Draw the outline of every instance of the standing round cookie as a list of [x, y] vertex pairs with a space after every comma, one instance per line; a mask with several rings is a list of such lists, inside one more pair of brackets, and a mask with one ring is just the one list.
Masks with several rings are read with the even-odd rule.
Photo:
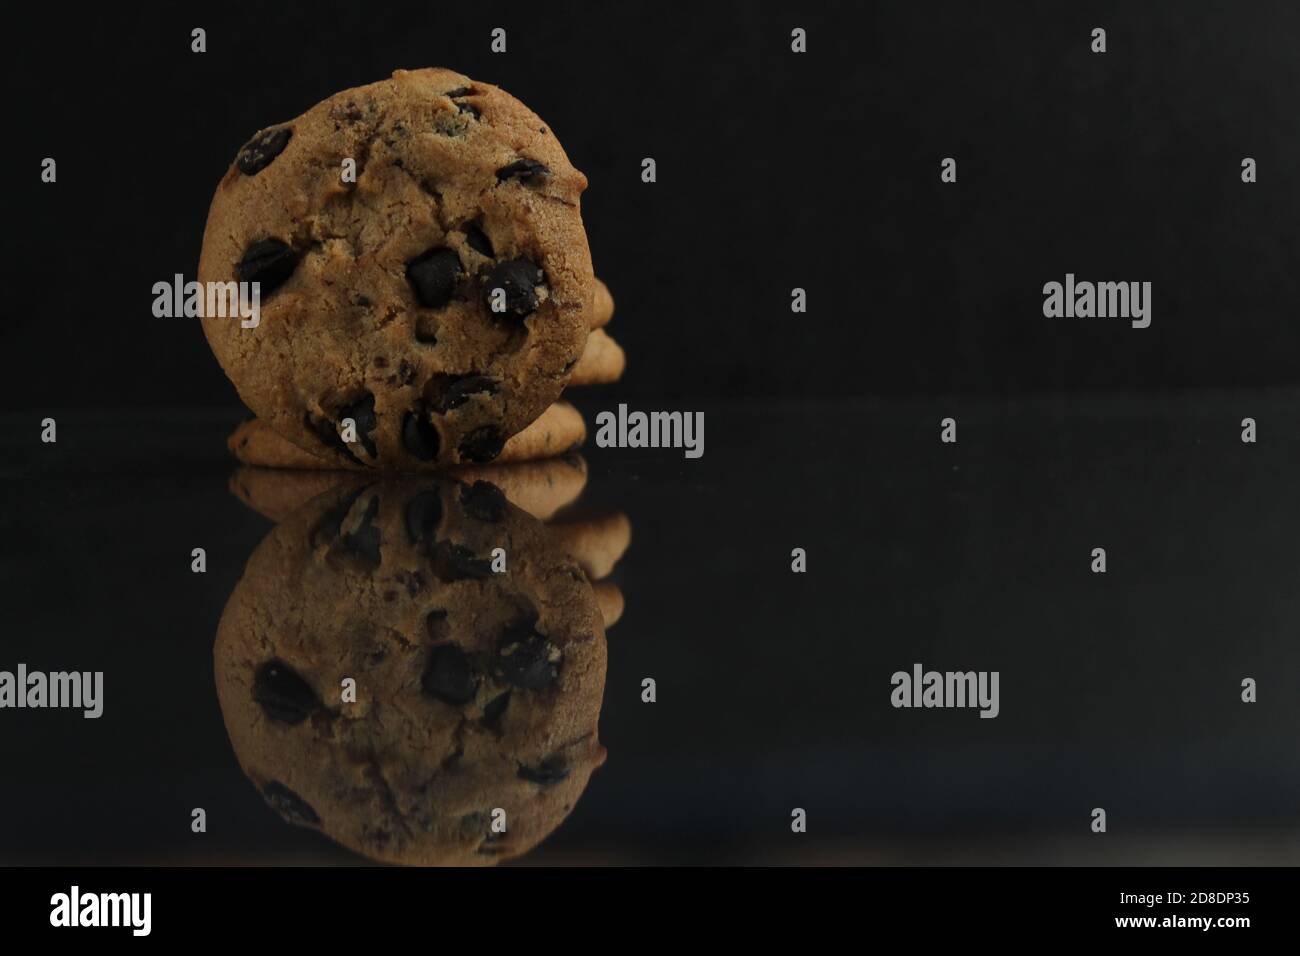
[[484, 462], [497, 457], [506, 440], [540, 415], [560, 394], [586, 343], [595, 283], [578, 201], [586, 183], [545, 123], [505, 91], [446, 70], [395, 71], [392, 79], [338, 93], [291, 122], [262, 131], [243, 147], [216, 190], [207, 223], [199, 268], [200, 282], [258, 282], [261, 314], [255, 326], [243, 327], [239, 319], [205, 316], [203, 327], [214, 352], [246, 404], [276, 431], [308, 451], [396, 472], [420, 463]]

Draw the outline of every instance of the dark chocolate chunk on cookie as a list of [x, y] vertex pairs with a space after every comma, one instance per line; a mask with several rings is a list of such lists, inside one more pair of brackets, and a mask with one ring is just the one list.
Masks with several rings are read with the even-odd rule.
[[521, 627], [514, 630], [503, 639], [493, 663], [492, 672], [501, 680], [514, 686], [526, 689], [543, 689], [551, 685], [557, 677], [563, 657], [561, 649], [530, 627]]
[[299, 825], [319, 826], [321, 822], [317, 813], [305, 800], [285, 785], [277, 781], [269, 781], [262, 790], [262, 794], [267, 803], [283, 818], [288, 822]]
[[426, 634], [431, 641], [440, 643], [446, 640], [450, 626], [448, 619], [448, 612], [444, 609], [436, 608], [429, 611], [425, 619], [425, 626]]
[[475, 673], [468, 657], [460, 648], [450, 644], [446, 644], [433, 648], [421, 680], [424, 691], [436, 699], [455, 705], [462, 705], [472, 700], [476, 692], [479, 679]]
[[522, 779], [545, 786], [553, 785], [565, 779], [570, 773], [567, 763], [561, 755], [553, 755], [534, 765], [520, 764], [517, 775]]
[[260, 666], [256, 674], [253, 687], [253, 696], [267, 715], [274, 720], [293, 725], [300, 723], [322, 706], [313, 688], [288, 665], [276, 658]]
[[402, 437], [404, 446], [409, 453], [420, 461], [432, 461], [438, 457], [440, 442], [438, 431], [429, 420], [423, 407], [418, 407], [405, 414], [403, 421]]
[[506, 497], [500, 488], [487, 481], [477, 480], [474, 484], [463, 489], [460, 498], [461, 504], [467, 514], [476, 519], [488, 523], [500, 523], [505, 516], [507, 505]]
[[477, 428], [466, 437], [459, 446], [459, 451], [463, 459], [472, 462], [480, 463], [492, 461], [500, 455], [505, 443], [505, 439], [500, 430], [494, 426], [488, 425]]
[[323, 444], [340, 452], [353, 462], [359, 464], [360, 460], [340, 435], [334, 423], [327, 419], [318, 419], [307, 413], [304, 418], [308, 426]]
[[527, 260], [521, 258], [499, 262], [489, 274], [486, 293], [489, 309], [495, 310], [497, 304], [494, 290], [501, 289], [504, 293], [505, 314], [516, 317], [524, 317], [537, 309], [539, 300], [536, 289], [546, 281], [542, 268]]
[[466, 102], [454, 102], [464, 97], [476, 94], [478, 92], [470, 87], [459, 87], [450, 91], [445, 94], [448, 98], [452, 99], [457, 107], [459, 113], [469, 115], [476, 121], [481, 119], [481, 111], [473, 104]]
[[497, 180], [502, 182], [513, 179], [532, 185], [540, 182], [550, 175], [550, 169], [544, 164], [536, 160], [527, 158], [518, 160], [498, 169], [496, 173]]
[[437, 407], [439, 412], [444, 413], [463, 406], [471, 395], [478, 394], [492, 395], [498, 391], [498, 382], [489, 376], [479, 375], [465, 375], [454, 378], [445, 386]]
[[432, 548], [430, 554], [434, 561], [434, 574], [445, 583], [451, 583], [462, 580], [483, 579], [490, 578], [493, 573], [490, 561], [476, 557], [473, 551], [463, 545], [447, 541], [442, 541]]
[[435, 536], [443, 514], [441, 498], [436, 490], [423, 490], [413, 495], [406, 504], [404, 515], [409, 541], [414, 544], [424, 540], [432, 540]]
[[488, 258], [494, 258], [495, 254], [490, 239], [478, 223], [470, 223], [465, 227], [466, 243], [471, 249]]
[[451, 301], [458, 279], [463, 271], [458, 257], [452, 249], [434, 248], [407, 262], [406, 274], [421, 305], [427, 308], [442, 308]]
[[493, 728], [497, 727], [508, 708], [512, 691], [507, 690], [486, 703], [483, 709], [482, 723], [486, 726]]
[[379, 506], [379, 499], [377, 495], [371, 499], [356, 529], [342, 537], [343, 544], [347, 551], [360, 559], [361, 566], [368, 570], [377, 569], [381, 564], [381, 533], [375, 522]]
[[253, 176], [268, 166], [284, 150], [292, 136], [292, 129], [287, 126], [263, 131], [253, 138], [241, 149], [237, 158], [237, 166], [244, 175]]
[[340, 414], [340, 419], [352, 418], [354, 424], [357, 438], [366, 450], [367, 454], [373, 458], [377, 456], [378, 451], [370, 435], [375, 429], [377, 424], [377, 418], [375, 412], [375, 397], [368, 393], [365, 398], [341, 409]]
[[298, 264], [298, 255], [287, 243], [275, 238], [253, 241], [245, 250], [244, 255], [234, 268], [237, 280], [260, 283], [260, 294], [263, 301], [293, 274]]

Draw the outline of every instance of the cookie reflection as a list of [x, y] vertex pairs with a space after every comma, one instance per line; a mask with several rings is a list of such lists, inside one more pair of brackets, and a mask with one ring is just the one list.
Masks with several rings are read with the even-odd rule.
[[[597, 730], [606, 670], [605, 626], [622, 612], [622, 597], [615, 587], [592, 584], [592, 577], [620, 556], [631, 533], [624, 517], [572, 518], [547, 528], [540, 520], [573, 503], [585, 480], [585, 463], [574, 459], [487, 469], [454, 478], [370, 481], [361, 476], [336, 475], [328, 488], [316, 487], [322, 475], [244, 469], [231, 480], [237, 495], [281, 521], [253, 554], [223, 613], [214, 650], [218, 698], [239, 765], [273, 808], [292, 823], [315, 827], [341, 844], [376, 861], [419, 865], [487, 865], [525, 853], [552, 832], [571, 811], [606, 754]], [[515, 483], [514, 502], [500, 489]]]

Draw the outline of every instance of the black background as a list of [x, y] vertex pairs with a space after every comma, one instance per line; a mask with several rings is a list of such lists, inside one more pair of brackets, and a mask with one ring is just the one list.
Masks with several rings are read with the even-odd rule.
[[[153, 318], [151, 284], [195, 271], [208, 201], [231, 157], [255, 130], [291, 118], [337, 90], [383, 78], [396, 68], [444, 65], [507, 88], [545, 118], [591, 183], [583, 205], [596, 267], [619, 303], [614, 333], [631, 356], [623, 396], [663, 398], [830, 395], [1101, 386], [1278, 384], [1297, 381], [1300, 190], [1293, 170], [1300, 139], [1300, 8], [1293, 3], [990, 4], [517, 3], [134, 6], [8, 12], [10, 210], [2, 254], [18, 294], [0, 330], [18, 408], [208, 405], [236, 402], [193, 320]], [[1083, 279], [1153, 282], [1153, 326], [1141, 331], [1117, 319], [1044, 319], [1041, 286], [1069, 272]], [[939, 183], [942, 157], [958, 159], [958, 184]], [[38, 181], [42, 157], [58, 159], [58, 184]], [[809, 313], [791, 314], [790, 289], [808, 289]], [[1089, 52], [1092, 27], [1108, 29], [1108, 53]], [[809, 53], [790, 53], [792, 27], [808, 30]], [[489, 32], [505, 26], [509, 53], [490, 53]], [[1259, 182], [1241, 183], [1241, 157], [1258, 160]], [[190, 29], [206, 28], [208, 53], [190, 53]], [[640, 161], [656, 158], [658, 183], [641, 183]]]

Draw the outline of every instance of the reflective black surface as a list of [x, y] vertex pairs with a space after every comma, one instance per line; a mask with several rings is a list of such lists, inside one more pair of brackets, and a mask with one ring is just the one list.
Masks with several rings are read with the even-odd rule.
[[[1043, 398], [1012, 403], [941, 401], [706, 406], [706, 456], [690, 462], [671, 450], [584, 449], [590, 471], [578, 507], [628, 515], [632, 542], [610, 578], [627, 599], [622, 618], [611, 630], [599, 737], [609, 754], [564, 822], [521, 862], [1295, 862], [1300, 859], [1300, 767], [1295, 742], [1300, 712], [1300, 530], [1300, 393]], [[3, 569], [7, 602], [0, 668], [104, 670], [105, 712], [97, 721], [64, 711], [0, 710], [6, 785], [0, 789], [0, 863], [358, 863], [366, 860], [274, 814], [240, 770], [215, 697], [212, 649], [219, 618], [253, 551], [275, 525], [232, 494], [224, 441], [237, 411], [155, 415], [58, 413], [58, 444], [42, 445], [38, 416], [4, 418]], [[928, 668], [1000, 671], [1000, 716], [981, 720], [973, 710], [909, 710], [890, 707], [890, 674], [919, 662]], [[940, 418], [957, 419], [958, 444], [939, 442]], [[1108, 833], [1088, 832], [1093, 807], [1107, 809]], [[190, 833], [192, 808], [207, 810], [208, 833]], [[1240, 421], [1257, 419], [1259, 442], [1242, 444]], [[1259, 702], [1242, 704], [1240, 681], [1257, 679]], [[808, 833], [791, 834], [790, 812], [807, 809]], [[190, 572], [192, 548], [207, 549], [207, 573]], [[793, 547], [807, 549], [808, 572], [790, 572]], [[1093, 547], [1107, 549], [1107, 573], [1090, 572]], [[589, 421], [603, 405], [598, 393], [578, 400]], [[658, 702], [641, 702], [643, 678], [656, 679]]]

